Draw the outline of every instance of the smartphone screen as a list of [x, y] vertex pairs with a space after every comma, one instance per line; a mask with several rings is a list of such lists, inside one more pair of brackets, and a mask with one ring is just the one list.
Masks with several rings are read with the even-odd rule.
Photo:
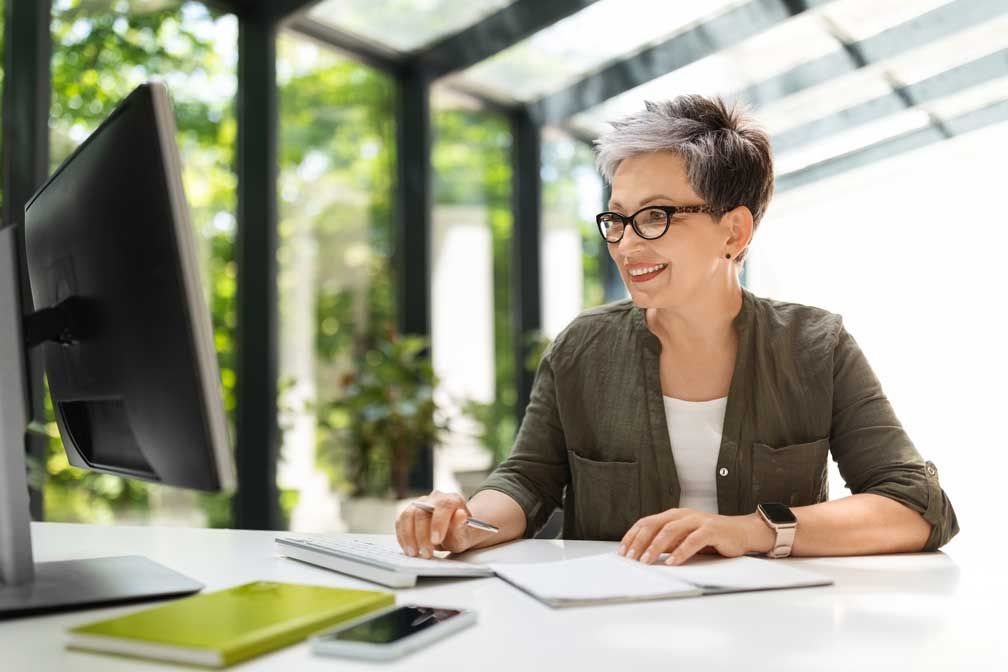
[[459, 615], [460, 611], [451, 609], [436, 609], [409, 605], [401, 607], [342, 631], [324, 637], [332, 641], [348, 641], [381, 644], [391, 643]]

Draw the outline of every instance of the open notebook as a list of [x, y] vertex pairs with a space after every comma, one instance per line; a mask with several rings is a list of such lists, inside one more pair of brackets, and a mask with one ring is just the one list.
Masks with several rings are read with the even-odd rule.
[[759, 590], [832, 585], [832, 579], [796, 568], [785, 563], [751, 557], [723, 558], [711, 556], [695, 556], [682, 566], [646, 565], [609, 553], [570, 560], [542, 563], [514, 564], [492, 563], [488, 565], [497, 576], [552, 607], [561, 607], [616, 603]]

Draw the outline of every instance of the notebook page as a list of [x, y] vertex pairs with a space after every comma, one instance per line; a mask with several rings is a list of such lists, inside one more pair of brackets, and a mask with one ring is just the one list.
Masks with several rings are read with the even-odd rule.
[[735, 591], [783, 588], [833, 584], [832, 579], [776, 561], [745, 556], [726, 558], [714, 556], [695, 556], [681, 566], [665, 566], [663, 554], [661, 561], [653, 566], [653, 571], [666, 577], [695, 585], [708, 592], [718, 590]]
[[547, 602], [637, 600], [665, 597], [699, 595], [700, 591], [693, 586], [672, 576], [667, 576], [650, 571], [644, 566], [612, 553], [556, 562], [509, 564], [490, 563], [489, 567], [500, 577]]

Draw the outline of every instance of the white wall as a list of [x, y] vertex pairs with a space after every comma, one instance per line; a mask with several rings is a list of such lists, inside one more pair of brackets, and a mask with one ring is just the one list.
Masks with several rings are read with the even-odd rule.
[[[1008, 124], [997, 125], [776, 196], [755, 238], [746, 284], [758, 295], [816, 305], [842, 314], [847, 328], [863, 348], [905, 428], [925, 459], [935, 461], [941, 482], [957, 510], [962, 529], [973, 534], [986, 534], [983, 520], [1000, 529], [1000, 483], [1007, 465], [1004, 420], [1008, 415], [1008, 358], [1005, 353], [1008, 299], [1004, 290], [1008, 249], [1008, 207], [1005, 203], [1005, 149], [1008, 145]], [[830, 480], [833, 499], [848, 494], [835, 470]]]

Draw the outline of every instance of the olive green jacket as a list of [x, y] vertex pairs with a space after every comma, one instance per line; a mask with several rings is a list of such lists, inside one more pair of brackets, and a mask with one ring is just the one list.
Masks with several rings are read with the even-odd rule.
[[[752, 513], [758, 503], [773, 501], [799, 507], [828, 500], [827, 457], [831, 452], [851, 493], [873, 493], [894, 499], [919, 512], [933, 526], [925, 550], [937, 550], [959, 531], [956, 516], [931, 462], [924, 462], [900, 424], [860, 348], [843, 327], [841, 317], [818, 308], [760, 298], [743, 289], [742, 308], [733, 323], [740, 337], [716, 468], [718, 512], [727, 516]], [[680, 489], [666, 422], [659, 373], [660, 342], [646, 326], [643, 312], [626, 299], [581, 313], [550, 345], [539, 364], [529, 404], [512, 451], [479, 488], [501, 491], [513, 498], [525, 511], [527, 538], [539, 530], [556, 507], [564, 509], [563, 538], [618, 540], [638, 518], [679, 506]]]

